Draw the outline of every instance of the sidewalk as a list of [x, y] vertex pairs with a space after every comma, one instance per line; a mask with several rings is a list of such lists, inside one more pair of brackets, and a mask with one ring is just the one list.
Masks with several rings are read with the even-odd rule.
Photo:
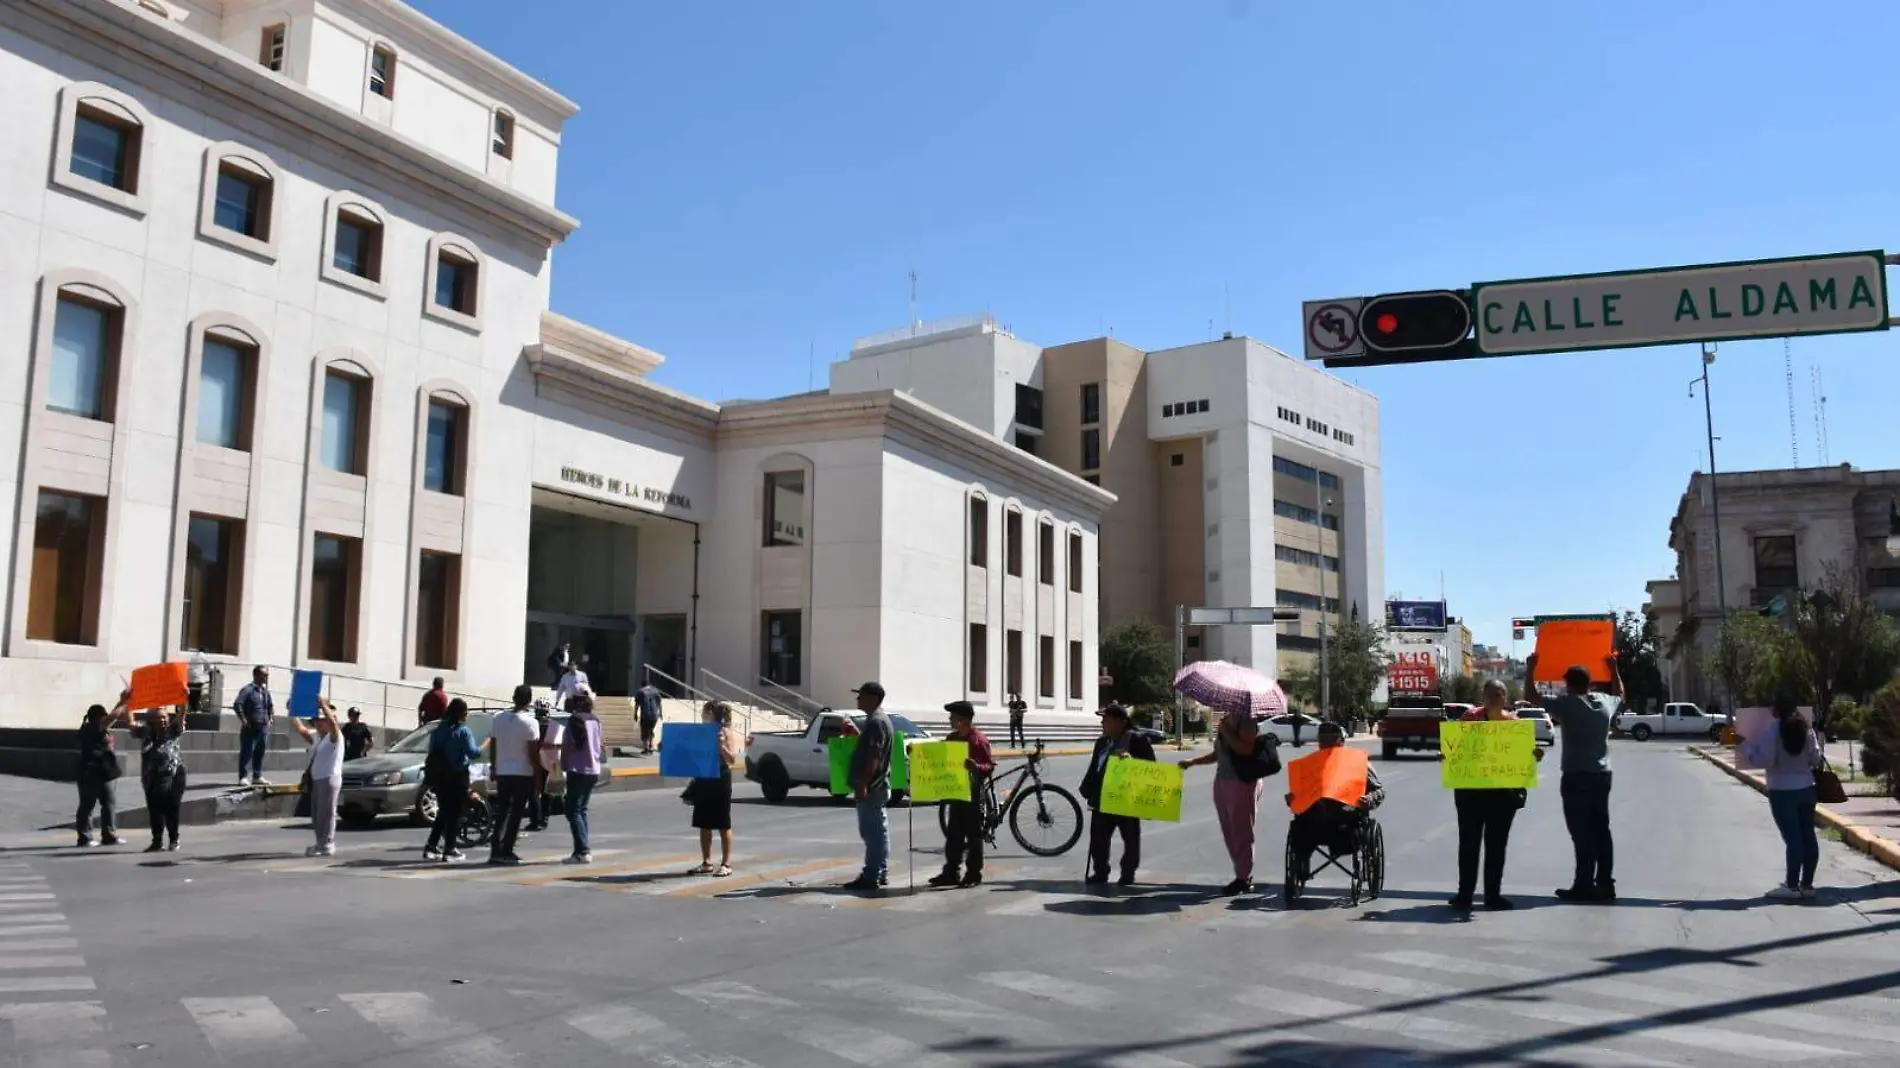
[[[1819, 805], [1815, 817], [1820, 824], [1840, 831], [1846, 844], [1858, 851], [1866, 853], [1893, 869], [1900, 870], [1900, 803], [1885, 795], [1859, 796], [1858, 791], [1874, 786], [1878, 780], [1865, 780], [1858, 782], [1844, 782], [1848, 795], [1847, 803], [1837, 805]], [[1731, 776], [1765, 794], [1766, 786], [1761, 772], [1735, 768], [1733, 751], [1723, 746], [1702, 743], [1688, 745], [1690, 751], [1720, 768]], [[1850, 766], [1847, 761], [1847, 743], [1834, 743], [1826, 747], [1827, 758], [1837, 772], [1844, 772]]]

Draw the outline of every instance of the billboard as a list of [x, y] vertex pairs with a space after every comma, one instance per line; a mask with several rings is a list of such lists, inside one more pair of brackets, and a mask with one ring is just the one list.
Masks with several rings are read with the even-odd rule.
[[1401, 652], [1387, 671], [1389, 694], [1396, 696], [1435, 696], [1439, 694], [1439, 674], [1435, 650]]
[[1386, 627], [1391, 630], [1411, 630], [1442, 631], [1446, 625], [1446, 605], [1444, 601], [1387, 601], [1386, 606]]

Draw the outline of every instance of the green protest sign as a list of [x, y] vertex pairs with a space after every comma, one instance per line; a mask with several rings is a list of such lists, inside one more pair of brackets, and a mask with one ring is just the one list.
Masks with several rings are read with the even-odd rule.
[[[849, 778], [851, 761], [858, 742], [858, 736], [836, 736], [827, 743], [831, 793], [838, 795], [848, 795], [854, 793]], [[894, 735], [892, 765], [890, 771], [891, 787], [893, 791], [907, 790], [910, 784], [909, 762], [905, 749], [905, 737], [900, 731]]]
[[1110, 759], [1104, 776], [1099, 807], [1102, 813], [1171, 822], [1180, 822], [1183, 788], [1183, 771], [1178, 765], [1121, 757]]
[[1441, 724], [1440, 741], [1443, 756], [1442, 786], [1452, 789], [1530, 789], [1538, 785], [1535, 726], [1531, 721], [1505, 720], [1501, 721], [1448, 722]]
[[972, 799], [970, 773], [964, 765], [970, 754], [968, 743], [959, 741], [915, 743], [907, 754], [911, 768], [911, 799], [915, 802], [948, 800], [968, 802]]

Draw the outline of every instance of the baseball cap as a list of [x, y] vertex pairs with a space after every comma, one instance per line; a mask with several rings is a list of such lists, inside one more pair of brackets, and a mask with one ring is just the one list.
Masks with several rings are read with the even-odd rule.
[[870, 681], [851, 691], [855, 694], [867, 694], [881, 699], [886, 696], [886, 691], [879, 682]]
[[1111, 716], [1126, 721], [1130, 720], [1128, 710], [1119, 704], [1111, 704], [1097, 711], [1097, 716]]
[[945, 711], [960, 718], [975, 718], [975, 709], [972, 703], [966, 700], [958, 700], [947, 703], [944, 707]]

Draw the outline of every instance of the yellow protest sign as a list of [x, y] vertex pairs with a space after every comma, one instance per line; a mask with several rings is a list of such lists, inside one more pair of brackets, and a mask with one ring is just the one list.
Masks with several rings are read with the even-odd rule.
[[971, 775], [964, 765], [969, 756], [969, 744], [958, 740], [914, 744], [909, 747], [911, 797], [914, 802], [971, 800]]
[[1099, 809], [1106, 814], [1172, 822], [1180, 822], [1183, 787], [1183, 771], [1178, 765], [1122, 757], [1110, 759], [1103, 781]]
[[1500, 721], [1446, 722], [1441, 725], [1440, 740], [1443, 757], [1443, 786], [1452, 789], [1530, 789], [1538, 785], [1535, 726], [1531, 721], [1504, 720]]

